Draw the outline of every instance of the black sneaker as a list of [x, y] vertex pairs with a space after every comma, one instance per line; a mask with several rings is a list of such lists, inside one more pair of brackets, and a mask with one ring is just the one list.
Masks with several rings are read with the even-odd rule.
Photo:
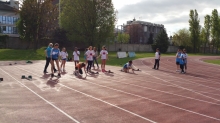
[[45, 73], [49, 73], [46, 71], [42, 72]]
[[58, 73], [58, 77], [61, 77], [60, 73]]
[[54, 77], [54, 74], [51, 74], [51, 77]]

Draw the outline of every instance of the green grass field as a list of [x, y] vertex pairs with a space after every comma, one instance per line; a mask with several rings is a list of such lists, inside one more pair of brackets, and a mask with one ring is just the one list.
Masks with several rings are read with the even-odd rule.
[[[1, 62], [3, 60], [45, 60], [45, 55], [44, 53], [45, 47], [43, 47], [37, 50], [24, 50], [6, 49], [0, 49], [0, 58]], [[138, 52], [136, 52], [136, 57], [132, 58], [129, 58], [129, 57], [121, 59], [117, 58], [116, 52], [109, 52], [109, 60], [107, 62], [108, 65], [119, 66], [121, 66], [130, 60], [138, 59], [141, 58], [154, 57], [154, 53]], [[167, 54], [162, 54], [162, 56], [175, 56], [175, 53], [165, 53]], [[212, 55], [210, 54], [189, 54], [189, 56], [195, 56], [208, 55]], [[81, 52], [80, 58], [81, 62], [84, 62], [84, 60], [83, 56], [84, 52]], [[68, 51], [69, 57], [72, 57], [72, 52], [74, 51]], [[220, 61], [216, 62], [214, 63], [220, 63], [218, 62]], [[99, 61], [98, 59], [99, 63], [100, 63], [100, 58]]]
[[205, 60], [205, 62], [215, 64], [220, 65], [220, 60]]

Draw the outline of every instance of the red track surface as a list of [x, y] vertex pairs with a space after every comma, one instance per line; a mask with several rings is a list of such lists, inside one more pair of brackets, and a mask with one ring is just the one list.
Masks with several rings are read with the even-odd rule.
[[[135, 66], [143, 70], [138, 71], [133, 74], [125, 73], [118, 71], [122, 68], [106, 66], [114, 72], [114, 74], [107, 74], [101, 73], [98, 75], [89, 76], [85, 79], [76, 78], [72, 73], [74, 66], [74, 62], [67, 62], [66, 67], [67, 73], [63, 73], [60, 79], [53, 78], [51, 81], [50, 76], [42, 74], [45, 61], [36, 61], [32, 64], [27, 64], [23, 61], [11, 66], [7, 64], [15, 62], [0, 62], [0, 78], [3, 77], [4, 81], [0, 83], [0, 123], [70, 123], [74, 122], [91, 123], [149, 123], [153, 122], [164, 123], [220, 123], [220, 85], [219, 76], [220, 66], [204, 63], [200, 59], [216, 59], [219, 57], [202, 57], [189, 57], [188, 64], [188, 70], [186, 74], [181, 74], [176, 72], [175, 57], [163, 57], [160, 62], [160, 70], [155, 70], [151, 69], [154, 62], [154, 58], [145, 59], [141, 59], [134, 61]], [[33, 81], [22, 80], [20, 75], [32, 75]]]

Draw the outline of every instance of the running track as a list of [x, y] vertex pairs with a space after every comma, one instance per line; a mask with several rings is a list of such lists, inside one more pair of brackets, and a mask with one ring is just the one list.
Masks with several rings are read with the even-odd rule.
[[[0, 62], [0, 77], [4, 78], [4, 82], [0, 82], [0, 123], [87, 123], [220, 123], [220, 83], [219, 78], [220, 66], [205, 63], [201, 60], [208, 59], [219, 59], [219, 57], [189, 57], [188, 70], [186, 74], [181, 74], [176, 72], [175, 57], [162, 57], [159, 70], [155, 70], [151, 69], [154, 62], [154, 58], [141, 59], [134, 61], [135, 66], [143, 70], [134, 74], [124, 73], [119, 71], [120, 67], [106, 66], [114, 72], [114, 74], [107, 74], [101, 73], [98, 75], [89, 76], [85, 79], [76, 78], [72, 73], [74, 66], [74, 62], [67, 62], [66, 67], [67, 73], [63, 73], [60, 79], [53, 78], [51, 81], [50, 75], [41, 74], [46, 61], [36, 61], [32, 64], [26, 64], [24, 60], [10, 66], [7, 64], [15, 62]], [[20, 75], [33, 75], [33, 81], [22, 80]]]

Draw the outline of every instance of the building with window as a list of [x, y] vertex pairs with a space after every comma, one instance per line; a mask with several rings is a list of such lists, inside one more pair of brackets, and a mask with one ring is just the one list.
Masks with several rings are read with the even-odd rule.
[[131, 21], [127, 21], [127, 24], [125, 25], [123, 25], [123, 32], [128, 33], [130, 36], [130, 43], [135, 43], [148, 44], [152, 44], [157, 35], [159, 34], [162, 29], [164, 29], [164, 25], [160, 24], [150, 23], [152, 22], [141, 21], [134, 19]]
[[3, 34], [9, 35], [11, 37], [19, 37], [18, 32], [16, 25], [17, 20], [19, 19], [19, 15], [15, 13], [18, 8], [18, 4], [16, 2], [18, 1], [10, 0], [10, 2], [4, 2], [0, 1], [0, 33]]

